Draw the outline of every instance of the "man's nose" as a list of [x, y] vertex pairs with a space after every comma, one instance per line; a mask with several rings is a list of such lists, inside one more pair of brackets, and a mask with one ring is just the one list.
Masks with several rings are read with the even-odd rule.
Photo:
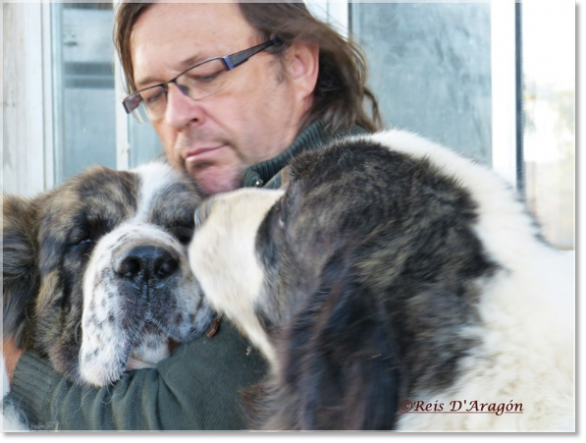
[[167, 104], [165, 114], [165, 119], [169, 125], [178, 130], [180, 130], [190, 124], [202, 122], [204, 117], [203, 110], [199, 103], [183, 93], [176, 84], [172, 83], [168, 86], [167, 99]]

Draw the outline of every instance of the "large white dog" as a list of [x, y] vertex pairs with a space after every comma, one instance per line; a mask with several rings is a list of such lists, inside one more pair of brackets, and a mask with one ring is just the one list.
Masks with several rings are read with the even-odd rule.
[[205, 201], [196, 212], [196, 232], [190, 247], [190, 263], [212, 306], [235, 322], [263, 352], [272, 365], [271, 378], [249, 398], [255, 425], [264, 429], [347, 429], [552, 431], [574, 429], [574, 262], [549, 246], [540, 236], [538, 228], [515, 193], [493, 172], [446, 149], [407, 132], [391, 131], [342, 140], [323, 150], [302, 154], [291, 163], [287, 190], [240, 190]]

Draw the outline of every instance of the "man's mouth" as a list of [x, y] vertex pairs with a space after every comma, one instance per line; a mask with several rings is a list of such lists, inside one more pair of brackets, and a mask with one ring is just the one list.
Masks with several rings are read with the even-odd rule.
[[186, 166], [191, 166], [203, 162], [208, 162], [218, 155], [221, 150], [226, 146], [221, 145], [220, 146], [200, 147], [202, 148], [190, 149], [187, 153], [185, 159]]

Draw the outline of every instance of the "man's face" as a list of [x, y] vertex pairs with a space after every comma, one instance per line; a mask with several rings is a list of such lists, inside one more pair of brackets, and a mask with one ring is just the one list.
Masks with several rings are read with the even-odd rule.
[[[197, 101], [183, 95], [174, 84], [170, 84], [166, 112], [161, 119], [153, 122], [168, 157], [174, 166], [184, 168], [195, 178], [206, 193], [211, 194], [233, 190], [241, 186], [244, 170], [257, 163], [273, 158], [286, 149], [296, 136], [303, 116], [311, 104], [311, 95], [299, 89], [306, 88], [294, 79], [298, 70], [295, 59], [287, 56], [283, 64], [267, 51], [263, 51], [232, 71], [223, 74], [230, 76], [229, 86], [213, 95]], [[248, 48], [262, 42], [255, 30], [245, 19], [237, 5], [228, 3], [208, 4], [155, 4], [142, 14], [134, 26], [131, 43], [135, 82], [138, 90], [168, 80], [196, 63], [212, 57], [228, 55]]]

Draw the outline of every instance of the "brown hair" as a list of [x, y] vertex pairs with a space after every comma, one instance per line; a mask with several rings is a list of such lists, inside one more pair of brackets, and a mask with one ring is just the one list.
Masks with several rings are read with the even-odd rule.
[[[293, 41], [302, 41], [319, 45], [319, 71], [312, 108], [308, 112], [304, 127], [319, 118], [323, 119], [325, 129], [334, 132], [348, 129], [355, 123], [369, 131], [374, 131], [380, 128], [381, 122], [376, 98], [366, 86], [367, 68], [365, 57], [361, 50], [354, 42], [346, 40], [328, 25], [314, 18], [303, 3], [282, 2], [278, 3], [248, 3], [240, 2], [239, 6], [246, 20], [267, 40], [278, 36], [283, 43], [270, 49], [276, 56], [281, 57]], [[114, 41], [124, 71], [127, 84], [131, 91], [136, 91], [132, 61], [130, 40], [133, 27], [139, 17], [152, 3], [121, 2], [118, 6], [114, 31]], [[364, 108], [365, 99], [370, 100], [371, 110], [370, 116]]]

